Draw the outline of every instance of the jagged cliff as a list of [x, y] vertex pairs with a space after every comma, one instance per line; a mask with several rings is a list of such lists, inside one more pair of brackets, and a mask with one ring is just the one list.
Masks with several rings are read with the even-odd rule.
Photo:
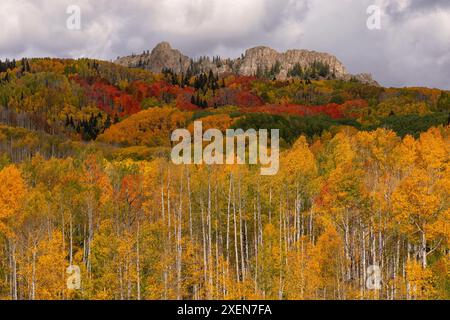
[[151, 52], [147, 51], [140, 55], [135, 55], [118, 58], [115, 63], [123, 66], [143, 68], [155, 72], [160, 72], [164, 69], [170, 69], [177, 73], [190, 73], [195, 74], [212, 71], [220, 75], [228, 73], [233, 73], [248, 76], [258, 75], [284, 80], [297, 76], [313, 76], [317, 78], [332, 78], [348, 80], [354, 78], [366, 83], [377, 84], [369, 74], [352, 75], [348, 73], [344, 65], [334, 56], [326, 53], [304, 50], [289, 50], [283, 53], [278, 52], [272, 48], [261, 46], [249, 49], [239, 58], [235, 59], [228, 59], [203, 57], [197, 60], [194, 60], [183, 54], [178, 50], [172, 48], [168, 42], [161, 42]]

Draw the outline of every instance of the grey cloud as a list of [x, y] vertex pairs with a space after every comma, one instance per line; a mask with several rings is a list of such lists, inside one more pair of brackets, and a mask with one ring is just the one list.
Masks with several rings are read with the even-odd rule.
[[422, 9], [430, 9], [445, 8], [449, 8], [450, 6], [450, 1], [446, 0], [412, 0], [410, 3], [409, 7], [411, 10]]
[[[349, 0], [345, 1], [313, 0], [132, 0], [125, 1], [115, 0], [2, 0], [0, 15], [0, 57], [19, 58], [23, 56], [91, 57], [109, 59], [150, 49], [160, 41], [170, 41], [172, 45], [190, 56], [217, 55], [236, 57], [249, 47], [260, 45], [267, 45], [279, 50], [301, 48], [329, 52], [336, 55], [353, 73], [372, 72], [377, 80], [386, 86], [424, 86], [450, 88], [450, 0]], [[383, 6], [382, 30], [371, 31], [366, 28], [366, 8], [375, 2]], [[66, 7], [74, 4], [80, 6], [82, 11], [82, 31], [71, 31], [66, 28]]]
[[450, 8], [450, 0], [409, 0], [404, 6], [401, 1], [391, 0], [386, 7], [386, 13], [397, 20], [403, 20], [415, 16], [429, 13], [430, 11], [449, 10]]

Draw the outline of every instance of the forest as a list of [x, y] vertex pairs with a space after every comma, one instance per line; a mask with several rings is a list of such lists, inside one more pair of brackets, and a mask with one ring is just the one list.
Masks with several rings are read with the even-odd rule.
[[[450, 299], [450, 91], [425, 88], [387, 88], [351, 81], [308, 78], [309, 72], [295, 67], [287, 81], [273, 80], [269, 77], [204, 74], [177, 74], [167, 69], [158, 75], [144, 70], [121, 67], [104, 60], [35, 58], [0, 62], [0, 300], [49, 299], [141, 300], [148, 299], [236, 299], [335, 300], [355, 299], [404, 300]], [[192, 130], [194, 121], [202, 120], [203, 128], [280, 129], [280, 170], [276, 176], [261, 176], [258, 165], [175, 165], [170, 162], [171, 132], [179, 127]], [[74, 289], [67, 285], [71, 266], [79, 266], [81, 287]], [[314, 65], [310, 69], [326, 73], [326, 67]]]

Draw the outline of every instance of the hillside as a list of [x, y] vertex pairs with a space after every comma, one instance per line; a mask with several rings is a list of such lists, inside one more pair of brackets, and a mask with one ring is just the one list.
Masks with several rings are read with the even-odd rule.
[[[370, 85], [353, 79], [349, 81], [334, 79], [327, 80], [291, 79], [286, 81], [229, 74], [221, 76], [211, 71], [194, 76], [178, 73], [165, 69], [163, 73], [154, 73], [144, 70], [123, 67], [112, 63], [94, 60], [24, 59], [20, 61], [9, 61], [1, 64], [0, 83], [0, 120], [3, 124], [51, 134], [60, 134], [75, 140], [93, 140], [112, 125], [140, 111], [159, 106], [169, 106], [184, 111], [194, 112], [195, 117], [218, 114], [229, 114], [235, 120], [247, 118], [249, 114], [269, 114], [284, 117], [302, 117], [323, 116], [335, 121], [345, 120], [359, 129], [371, 130], [380, 126], [391, 128], [402, 135], [408, 134], [417, 135], [431, 126], [447, 123], [450, 99], [448, 92], [435, 89], [417, 88], [394, 89]], [[291, 129], [295, 138], [303, 132]], [[293, 137], [283, 137], [291, 142]]]
[[[2, 61], [0, 77], [0, 123], [12, 128], [17, 127], [58, 137], [62, 141], [92, 141], [105, 132], [113, 130], [116, 123], [144, 110], [165, 106], [191, 112], [187, 122], [210, 116], [221, 117], [231, 117], [227, 125], [238, 123], [251, 127], [253, 123], [261, 122], [270, 127], [279, 127], [282, 131], [282, 140], [291, 144], [301, 133], [312, 137], [321, 134], [332, 126], [346, 124], [361, 130], [373, 130], [381, 126], [395, 130], [401, 136], [408, 134], [416, 136], [430, 127], [448, 122], [450, 98], [448, 92], [435, 89], [417, 88], [393, 89], [372, 85], [356, 80], [320, 79], [316, 80], [297, 78], [282, 81], [264, 77], [231, 75], [219, 75], [211, 71], [191, 76], [165, 69], [163, 73], [153, 73], [146, 70], [128, 68], [108, 62], [87, 59], [75, 60], [49, 59], [24, 59], [20, 61]], [[23, 154], [31, 155], [39, 150], [48, 156], [58, 154], [59, 147], [51, 146], [44, 148], [39, 143], [37, 148]], [[1, 150], [12, 152], [10, 133], [4, 141]], [[119, 144], [112, 140], [114, 147], [129, 146], [136, 144], [123, 141]], [[111, 134], [106, 134], [101, 140], [105, 142]], [[23, 156], [9, 154], [12, 159]], [[156, 147], [168, 144], [159, 142]], [[283, 122], [286, 127], [280, 127]]]
[[[169, 47], [163, 43], [149, 63], [136, 64], [136, 57], [120, 60], [140, 69], [92, 59], [28, 59], [0, 62], [0, 299], [239, 299], [450, 299], [450, 107], [450, 92], [426, 88], [387, 88], [346, 75], [345, 68], [330, 56], [325, 56], [335, 75], [330, 77], [323, 61], [288, 70], [297, 61], [313, 53], [290, 52], [280, 54], [263, 47], [249, 50], [242, 60], [229, 61], [229, 67], [243, 73], [229, 72], [222, 59], [193, 64], [180, 53], [166, 57]], [[281, 145], [279, 174], [261, 177], [258, 165], [174, 165], [170, 160], [172, 130], [179, 128], [191, 129], [195, 120], [202, 120], [204, 128], [280, 129]], [[69, 266], [79, 266], [81, 286], [76, 289], [67, 286]], [[379, 289], [367, 286], [368, 272], [378, 266], [380, 273]], [[254, 73], [263, 59], [267, 65], [280, 60], [279, 67]], [[292, 77], [283, 78], [286, 70]]]

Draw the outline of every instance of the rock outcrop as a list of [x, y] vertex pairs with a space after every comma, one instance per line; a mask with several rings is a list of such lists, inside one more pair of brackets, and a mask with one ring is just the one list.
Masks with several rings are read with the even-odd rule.
[[290, 50], [284, 53], [280, 53], [271, 48], [262, 46], [249, 49], [245, 53], [244, 58], [240, 61], [238, 70], [240, 74], [249, 76], [257, 74], [261, 70], [270, 70], [278, 64], [277, 73], [274, 75], [277, 79], [284, 80], [289, 77], [289, 72], [294, 69], [297, 64], [304, 70], [308, 68], [315, 63], [319, 62], [330, 67], [331, 74], [335, 75], [336, 78], [342, 78], [348, 74], [343, 64], [335, 57], [330, 54], [304, 50]]
[[140, 55], [136, 55], [120, 58], [115, 62], [118, 64], [129, 67], [141, 67], [156, 73], [160, 72], [164, 69], [171, 69], [177, 73], [185, 72], [189, 67], [191, 63], [191, 59], [177, 50], [172, 48], [169, 43], [165, 42], [160, 43], [153, 49], [151, 53], [145, 52]]
[[289, 50], [283, 53], [278, 52], [272, 48], [261, 46], [249, 49], [240, 58], [234, 59], [228, 59], [203, 57], [197, 60], [192, 59], [173, 48], [166, 42], [162, 42], [155, 47], [151, 52], [145, 52], [140, 55], [134, 55], [117, 59], [115, 63], [128, 67], [134, 67], [146, 69], [156, 73], [161, 72], [165, 69], [170, 69], [177, 73], [185, 73], [197, 74], [211, 70], [220, 75], [231, 73], [248, 76], [253, 76], [255, 75], [275, 78], [279, 80], [285, 80], [300, 74], [304, 76], [309, 75], [319, 78], [332, 78], [348, 80], [353, 79], [366, 83], [374, 85], [378, 85], [372, 78], [370, 74], [352, 75], [347, 72], [345, 66], [334, 56], [326, 53], [304, 50]]

